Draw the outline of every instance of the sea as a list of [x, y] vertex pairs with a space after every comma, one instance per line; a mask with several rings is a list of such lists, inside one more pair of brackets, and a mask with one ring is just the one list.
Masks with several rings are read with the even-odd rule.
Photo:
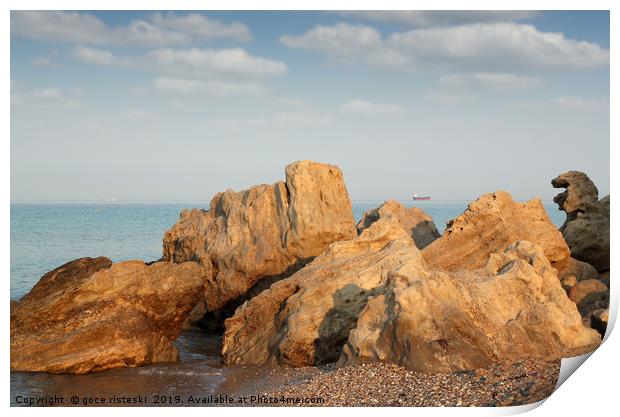
[[[161, 258], [163, 233], [177, 221], [181, 208], [208, 208], [209, 202], [137, 203], [107, 203], [48, 203], [42, 204], [12, 203], [10, 221], [10, 298], [15, 301], [27, 293], [43, 274], [71, 260], [82, 257], [105, 256], [116, 262], [133, 259], [152, 261]], [[290, 375], [291, 370], [265, 367], [224, 366], [218, 354], [222, 336], [190, 330], [183, 332], [176, 343], [181, 355], [181, 362], [177, 364], [155, 365], [129, 369], [116, 369], [88, 375], [61, 375], [15, 372], [11, 373], [11, 405], [22, 406], [25, 398], [39, 398], [52, 395], [64, 396], [69, 406], [71, 397], [87, 398], [99, 395], [106, 397], [121, 395], [133, 396], [146, 395], [152, 401], [153, 396], [171, 396], [170, 401], [177, 401], [176, 396], [225, 394], [238, 395], [267, 387], [271, 383], [300, 376]], [[401, 201], [408, 207], [418, 207], [432, 216], [439, 231], [443, 231], [447, 223], [466, 209], [468, 201], [409, 201]], [[383, 201], [353, 201], [354, 218], [359, 221], [366, 210], [379, 206]], [[558, 227], [564, 222], [565, 216], [552, 201], [543, 203], [551, 219]]]

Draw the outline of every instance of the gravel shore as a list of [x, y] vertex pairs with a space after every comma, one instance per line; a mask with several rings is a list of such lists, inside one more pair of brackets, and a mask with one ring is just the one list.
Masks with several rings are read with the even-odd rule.
[[506, 406], [521, 405], [536, 402], [549, 396], [553, 392], [559, 374], [560, 362], [525, 361], [512, 364], [499, 364], [488, 368], [444, 374], [426, 374], [407, 370], [397, 365], [381, 363], [365, 364], [337, 369], [332, 365], [321, 367], [322, 373], [314, 375], [303, 381], [286, 383], [280, 389], [270, 392], [263, 392], [267, 396], [277, 398], [322, 398], [324, 402], [294, 404], [279, 402], [271, 405], [289, 406], [293, 405], [302, 406]]

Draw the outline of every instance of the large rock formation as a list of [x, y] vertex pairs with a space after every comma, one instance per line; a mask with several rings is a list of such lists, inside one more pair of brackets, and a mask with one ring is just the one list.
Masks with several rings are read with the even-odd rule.
[[113, 264], [108, 258], [79, 258], [44, 275], [31, 291], [19, 301], [11, 304], [11, 370], [80, 373], [159, 362], [178, 361], [178, 353], [173, 344], [179, 333], [181, 325], [202, 294], [202, 269], [197, 263], [189, 262], [179, 265], [167, 262], [159, 262], [149, 265], [139, 261], [130, 261]]
[[226, 320], [226, 329], [222, 352], [226, 363], [251, 364], [273, 362], [295, 366], [312, 365], [336, 360], [368, 297], [381, 291], [389, 273], [401, 265], [416, 265], [422, 261], [421, 256], [410, 236], [399, 226], [385, 219], [373, 224], [354, 240], [333, 243], [327, 251], [291, 277], [274, 284], [267, 290], [242, 305], [230, 319]]
[[520, 240], [526, 240], [540, 245], [548, 260], [553, 264], [565, 261], [569, 258], [570, 252], [560, 233], [549, 218], [539, 198], [523, 203], [515, 202], [507, 192], [499, 191], [498, 192], [486, 194], [469, 204], [465, 212], [451, 221], [442, 236], [423, 250], [423, 255], [430, 268], [451, 271], [462, 269], [474, 270], [483, 267], [492, 253], [503, 251], [511, 244]]
[[390, 200], [385, 202], [377, 208], [366, 211], [357, 225], [358, 234], [375, 222], [381, 219], [387, 219], [394, 222], [399, 225], [411, 235], [419, 249], [423, 249], [435, 240], [440, 237], [440, 235], [431, 217], [422, 210], [416, 207], [407, 209], [403, 204], [394, 200]]
[[610, 195], [598, 200], [598, 190], [592, 181], [584, 173], [577, 171], [569, 171], [553, 179], [551, 184], [556, 188], [566, 188], [566, 190], [555, 197], [553, 201], [558, 204], [560, 209], [566, 212], [567, 218], [560, 230], [569, 247], [573, 257], [592, 265], [600, 272], [609, 270], [610, 242]]
[[272, 185], [258, 185], [242, 192], [227, 191], [216, 195], [211, 201], [210, 210], [195, 210], [182, 212], [179, 221], [165, 233], [163, 241], [163, 260], [175, 262], [196, 261], [203, 265], [207, 271], [205, 278], [204, 302], [197, 307], [202, 311], [192, 313], [196, 316], [200, 313], [226, 309], [232, 312], [239, 302], [267, 287], [273, 282], [290, 275], [326, 249], [331, 242], [353, 238], [357, 235], [350, 201], [341, 172], [336, 166], [304, 161], [289, 164], [285, 170], [287, 182], [278, 182]]
[[601, 340], [596, 332], [583, 327], [575, 305], [567, 297], [554, 270], [540, 248], [528, 242], [510, 247], [506, 253], [493, 254], [479, 271], [438, 272], [429, 267], [407, 231], [385, 218], [374, 223], [354, 240], [334, 243], [327, 251], [294, 275], [276, 284], [244, 304], [227, 321], [222, 353], [226, 363], [257, 364], [268, 362], [299, 366], [318, 364], [335, 360], [342, 354], [341, 363], [369, 360], [391, 361], [417, 369], [432, 372], [473, 368], [497, 361], [537, 357], [550, 359], [578, 354], [594, 347]]
[[429, 372], [443, 372], [484, 367], [494, 362], [507, 362], [533, 358], [554, 359], [582, 354], [596, 347], [601, 339], [596, 331], [584, 328], [574, 304], [569, 301], [542, 249], [531, 242], [521, 241], [508, 247], [505, 252], [492, 254], [484, 267], [476, 271], [463, 271], [449, 274], [442, 271], [425, 271], [420, 269], [415, 275], [398, 270], [389, 276], [385, 293], [369, 300], [346, 344], [340, 363], [356, 363], [366, 361], [392, 361], [414, 370]]

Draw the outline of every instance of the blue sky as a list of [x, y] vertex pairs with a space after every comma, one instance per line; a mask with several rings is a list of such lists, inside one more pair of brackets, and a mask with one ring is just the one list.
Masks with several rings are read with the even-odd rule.
[[603, 12], [166, 12], [11, 12], [11, 196], [13, 201], [97, 201], [112, 197], [118, 200], [209, 200], [216, 192], [280, 180], [285, 164], [302, 158], [334, 163], [342, 167], [352, 199], [406, 199], [414, 192], [433, 195], [435, 199], [470, 199], [503, 188], [521, 200], [537, 196], [548, 200], [557, 192], [548, 185], [552, 177], [571, 168], [585, 171], [594, 179], [603, 195], [609, 193], [609, 13]]

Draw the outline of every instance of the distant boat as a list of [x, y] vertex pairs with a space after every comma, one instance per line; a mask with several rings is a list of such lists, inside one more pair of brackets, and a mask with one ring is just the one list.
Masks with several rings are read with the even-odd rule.
[[416, 201], [423, 200], [431, 200], [431, 197], [429, 196], [419, 196], [416, 194], [414, 194], [412, 198], [412, 199]]

